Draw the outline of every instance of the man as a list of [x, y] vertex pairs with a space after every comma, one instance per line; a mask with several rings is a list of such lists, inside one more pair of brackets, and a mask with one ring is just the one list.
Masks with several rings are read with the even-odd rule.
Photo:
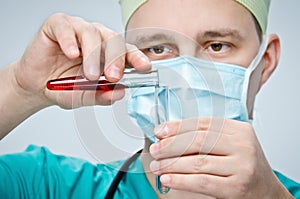
[[[28, 117], [43, 108], [56, 104], [64, 108], [74, 108], [70, 92], [55, 92], [45, 89], [46, 80], [77, 74], [83, 64], [83, 74], [90, 80], [98, 79], [101, 73], [100, 60], [105, 62], [104, 74], [109, 81], [115, 82], [121, 78], [125, 63], [141, 71], [150, 69], [149, 61], [174, 58], [180, 56], [202, 58], [208, 54], [214, 63], [226, 63], [233, 67], [247, 70], [262, 49], [262, 58], [251, 73], [248, 92], [247, 107], [250, 119], [254, 101], [254, 96], [271, 75], [278, 63], [280, 47], [277, 35], [269, 35], [265, 48], [261, 48], [264, 41], [269, 1], [201, 0], [182, 1], [178, 0], [151, 0], [131, 2], [121, 1], [127, 33], [126, 39], [131, 45], [126, 44], [120, 36], [100, 24], [90, 24], [79, 18], [58, 14], [51, 17], [46, 21], [20, 60], [3, 69], [0, 74], [2, 80], [7, 81], [8, 85], [1, 85], [2, 94], [0, 98], [1, 110], [1, 137], [5, 136], [12, 129]], [[128, 173], [122, 178], [114, 194], [116, 198], [255, 198], [286, 198], [299, 197], [299, 185], [278, 173], [274, 173], [268, 163], [256, 138], [254, 130], [248, 122], [228, 118], [201, 117], [191, 119], [170, 121], [155, 129], [155, 135], [160, 141], [152, 145], [148, 138], [140, 158], [131, 163]], [[117, 172], [114, 168], [119, 168], [123, 162], [95, 166], [81, 160], [53, 155], [44, 148], [30, 147], [27, 152], [3, 156], [0, 161], [0, 174], [2, 180], [0, 190], [2, 196], [16, 198], [20, 197], [77, 198], [104, 198]], [[76, 107], [96, 104], [109, 104], [123, 97], [123, 90], [108, 92], [85, 92], [79, 92], [82, 97], [74, 99]], [[172, 188], [168, 194], [162, 195], [156, 190], [156, 175], [160, 175], [162, 185]], [[206, 140], [213, 137], [213, 147], [205, 148]], [[104, 49], [98, 47], [105, 42]], [[199, 154], [205, 154], [205, 158]]]

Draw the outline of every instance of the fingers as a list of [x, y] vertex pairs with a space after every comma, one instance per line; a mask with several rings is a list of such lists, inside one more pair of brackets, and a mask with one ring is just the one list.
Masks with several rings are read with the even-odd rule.
[[46, 21], [42, 29], [42, 33], [48, 38], [52, 41], [54, 41], [58, 43], [61, 49], [66, 56], [71, 59], [78, 57], [80, 54], [76, 35], [72, 26], [67, 19], [67, 16], [59, 13], [52, 16]]
[[[250, 124], [238, 121], [210, 118], [187, 119], [189, 120], [168, 122], [156, 129], [156, 134], [161, 140], [151, 145], [149, 149], [151, 154], [154, 159], [150, 164], [151, 171], [156, 175], [161, 176], [160, 180], [164, 186], [170, 187], [172, 189], [183, 190], [188, 192], [199, 193], [219, 198], [238, 198], [245, 193], [254, 185], [253, 182], [257, 183], [257, 163], [261, 162], [257, 159], [261, 159], [260, 150], [255, 134]], [[234, 194], [238, 197], [232, 197]]]
[[127, 67], [131, 67], [136, 69], [139, 71], [143, 71], [150, 70], [151, 68], [150, 62], [149, 60], [136, 46], [128, 44], [125, 45], [123, 38], [121, 35], [115, 35], [115, 36], [106, 41], [105, 50], [105, 71], [104, 73], [108, 81], [114, 82], [120, 80], [123, 74], [123, 73], [125, 66]]
[[151, 68], [150, 62], [148, 58], [134, 45], [126, 44], [124, 39], [121, 34], [118, 34], [100, 24], [93, 24], [100, 30], [103, 43], [103, 47], [105, 56], [105, 65], [104, 72], [105, 76], [108, 81], [115, 82], [121, 79], [122, 77], [125, 66], [133, 67], [141, 71], [150, 70]]
[[106, 91], [101, 93], [97, 93], [96, 96], [96, 104], [106, 105], [110, 105], [117, 101], [122, 99], [123, 98], [125, 94], [125, 90], [123, 89], [118, 89], [116, 90], [110, 91]]
[[85, 77], [91, 80], [95, 80], [98, 79], [103, 72], [103, 70], [101, 67], [101, 46], [103, 42], [102, 34], [101, 30], [97, 28], [94, 24], [89, 23], [80, 18], [76, 17], [69, 17], [69, 20], [73, 27], [75, 32], [76, 32], [77, 39], [81, 48], [82, 55], [83, 59], [83, 70]]
[[150, 169], [155, 175], [159, 175], [162, 184], [172, 189], [183, 190], [189, 192], [204, 194], [218, 198], [240, 198], [251, 191], [248, 190], [254, 189], [261, 178], [258, 174], [257, 170], [264, 157], [262, 153], [253, 129], [249, 123], [219, 118], [194, 118], [181, 121], [175, 121], [167, 122], [155, 129], [155, 134], [160, 140], [149, 147], [150, 153], [154, 159], [150, 164]]
[[[215, 118], [193, 118], [188, 120], [166, 122], [154, 130], [155, 134], [160, 141], [151, 145], [150, 148], [151, 155], [156, 159], [168, 158], [173, 157], [192, 154], [209, 154], [207, 153], [213, 154], [224, 155], [230, 152], [226, 144], [227, 143], [221, 144], [220, 141], [223, 143], [227, 136], [221, 134], [222, 130], [221, 129], [224, 124], [224, 120], [219, 119]], [[221, 135], [223, 139], [219, 139]], [[216, 131], [211, 130], [215, 129]]]
[[[114, 102], [123, 98], [125, 94], [125, 91], [121, 89], [117, 89], [119, 90], [109, 91], [104, 92], [102, 91], [83, 91], [75, 92], [63, 91], [58, 93], [54, 91], [50, 92], [50, 95], [53, 95], [53, 99], [54, 97], [57, 105], [58, 104], [63, 108], [70, 109], [77, 108], [83, 106], [104, 105], [110, 105], [114, 103]], [[71, 101], [72, 103], [69, 102]]]
[[130, 44], [126, 44], [127, 52], [126, 56], [127, 64], [132, 67], [138, 70], [139, 71], [143, 71], [150, 70], [151, 68], [150, 62], [147, 56], [135, 46]]
[[133, 67], [139, 70], [150, 70], [150, 63], [147, 57], [135, 47], [130, 45], [126, 45], [123, 37], [122, 36], [100, 24], [93, 23], [89, 23], [78, 17], [73, 17], [62, 14], [55, 14], [49, 18], [49, 19], [42, 28], [43, 33], [52, 41], [57, 42], [62, 51], [69, 59], [73, 59], [79, 57], [81, 52], [83, 63], [83, 72], [86, 77], [91, 80], [96, 80], [104, 73], [107, 79], [112, 82], [118, 81], [122, 77], [125, 66], [127, 62], [130, 67]]
[[199, 193], [211, 196], [218, 198], [227, 198], [226, 196], [230, 195], [232, 193], [227, 193], [228, 191], [230, 192], [230, 190], [223, 187], [230, 187], [230, 177], [223, 177], [211, 175], [203, 174], [188, 174], [190, 175], [182, 174], [164, 174], [166, 175], [162, 175], [160, 179], [163, 185], [172, 188], [170, 189], [182, 190], [186, 191]]
[[107, 80], [113, 82], [117, 81], [122, 77], [123, 71], [125, 67], [125, 62], [126, 50], [124, 38], [122, 36], [100, 24], [94, 23], [93, 24], [101, 33], [101, 37], [103, 42], [102, 46], [102, 50], [104, 55], [101, 57], [103, 58], [102, 62], [105, 62], [104, 70], [104, 74]]
[[236, 121], [234, 120], [230, 120], [223, 118], [200, 117], [196, 118], [193, 118], [189, 119], [172, 121], [164, 123], [158, 126], [153, 130], [155, 134], [158, 139], [162, 139], [191, 131], [199, 130], [202, 131], [207, 131], [222, 132], [222, 133], [231, 135], [236, 133], [245, 132], [250, 127], [251, 129], [251, 125], [245, 122]]
[[216, 118], [194, 118], [189, 120], [167, 122], [155, 129], [156, 136], [159, 138], [159, 141], [151, 145], [149, 149], [153, 158], [158, 159], [164, 159], [168, 158], [194, 154], [211, 154], [221, 156], [233, 154], [238, 150], [249, 151], [256, 141], [251, 124], [235, 121]]
[[190, 131], [190, 132], [166, 138], [159, 141], [151, 145], [149, 149], [152, 157], [159, 160], [168, 158], [194, 154], [206, 154], [223, 155], [227, 155], [232, 152], [232, 148], [227, 146], [231, 141], [229, 136], [218, 132], [196, 131]]
[[99, 78], [100, 74], [100, 67], [101, 45], [102, 41], [101, 34], [98, 28], [78, 17], [74, 17], [68, 16], [64, 14], [55, 14], [50, 17], [43, 27], [43, 31], [47, 37], [58, 43], [60, 48], [67, 57], [71, 59], [76, 58], [80, 55], [80, 49], [83, 60], [83, 69], [85, 76], [89, 79], [93, 80]]
[[125, 66], [125, 59], [126, 49], [124, 39], [119, 35], [115, 35], [114, 37], [110, 39], [105, 42], [105, 69], [104, 73], [106, 77], [107, 80], [113, 82], [120, 80], [123, 74], [123, 73]]
[[229, 157], [223, 156], [203, 155], [195, 155], [187, 156], [176, 158], [163, 159], [159, 161], [155, 160], [151, 162], [150, 167], [151, 170], [154, 174], [159, 175], [170, 173], [187, 174], [207, 174], [219, 176], [228, 176], [233, 175], [233, 167], [227, 165], [232, 165], [233, 163]]
[[155, 128], [154, 132], [157, 137], [157, 138], [162, 139], [168, 137], [174, 136], [180, 134], [182, 134], [190, 131], [201, 130], [207, 131], [208, 130], [212, 130], [212, 126], [217, 131], [221, 129], [223, 125], [224, 122], [225, 121], [217, 118], [210, 118], [206, 117], [202, 118], [198, 117], [199, 118], [194, 118], [182, 120], [173, 121], [164, 123], [161, 125]]

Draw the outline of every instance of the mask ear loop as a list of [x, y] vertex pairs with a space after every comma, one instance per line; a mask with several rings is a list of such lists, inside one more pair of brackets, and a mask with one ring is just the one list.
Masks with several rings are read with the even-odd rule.
[[262, 60], [268, 45], [269, 36], [268, 35], [264, 35], [263, 38], [260, 48], [256, 56], [252, 61], [249, 66], [246, 70], [244, 78], [243, 89], [242, 95], [241, 97], [241, 101], [244, 111], [242, 112], [246, 115], [242, 115], [241, 118], [244, 121], [252, 122], [250, 118], [249, 120], [249, 111], [247, 107], [248, 94], [250, 83], [250, 79], [253, 72], [259, 67], [263, 67], [265, 65], [261, 64], [261, 62]]

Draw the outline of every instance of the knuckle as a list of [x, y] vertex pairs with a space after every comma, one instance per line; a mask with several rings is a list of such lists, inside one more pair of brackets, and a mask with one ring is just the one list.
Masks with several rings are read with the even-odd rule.
[[82, 30], [84, 30], [83, 33], [84, 34], [89, 34], [93, 33], [91, 34], [98, 33], [99, 35], [100, 31], [91, 24], [87, 22], [82, 22], [84, 23], [80, 23], [79, 25]]
[[94, 27], [97, 28], [99, 30], [103, 29], [104, 26], [102, 24], [94, 22], [90, 23], [94, 25], [92, 26], [96, 26]]
[[252, 164], [245, 164], [243, 167], [242, 172], [241, 170], [242, 175], [239, 179], [235, 181], [234, 185], [236, 188], [237, 195], [242, 196], [246, 196], [251, 190], [252, 185], [253, 187], [253, 183], [255, 183], [254, 176], [256, 172], [255, 169]]
[[87, 23], [83, 18], [76, 16], [72, 16], [71, 19], [73, 22], [80, 23]]
[[242, 180], [243, 181], [239, 181], [236, 186], [237, 195], [242, 196], [240, 197], [245, 196], [247, 195], [247, 194], [250, 190], [249, 184], [248, 181]]
[[101, 31], [98, 29], [93, 25], [89, 23], [87, 25], [87, 29], [89, 30], [91, 34], [98, 36], [99, 36], [100, 40], [101, 39], [101, 35], [102, 35]]
[[198, 129], [201, 130], [205, 130], [209, 129], [209, 128], [211, 125], [211, 118], [207, 117], [204, 117], [198, 120]]
[[249, 181], [250, 182], [253, 177], [254, 177], [256, 172], [255, 171], [254, 167], [251, 165], [249, 165], [249, 166], [245, 168], [245, 176], [248, 182]]
[[45, 21], [41, 30], [42, 31], [44, 32], [53, 39], [58, 40], [64, 40], [64, 39], [69, 37], [68, 32], [72, 27], [67, 18], [69, 17], [69, 16], [63, 13], [56, 13], [52, 15]]
[[67, 15], [63, 13], [55, 13], [53, 14], [45, 21], [43, 25], [45, 28], [45, 26], [47, 27], [52, 25], [50, 24], [54, 24], [56, 22], [60, 22], [61, 25], [61, 21], [65, 21], [65, 19]]
[[192, 142], [196, 143], [193, 145], [197, 148], [194, 149], [196, 150], [200, 153], [202, 148], [204, 145], [206, 137], [206, 133], [204, 133], [196, 132], [196, 135], [195, 135], [193, 140], [195, 140]]
[[118, 35], [121, 35], [116, 32], [108, 28], [102, 24], [94, 22], [90, 23], [99, 31], [100, 31], [105, 38], [108, 39], [112, 37], [114, 37]]
[[56, 19], [54, 20], [58, 19], [67, 18], [68, 15], [67, 15], [63, 13], [57, 12], [59, 13], [55, 13], [50, 16], [49, 19], [53, 20]]
[[242, 171], [246, 180], [247, 179], [250, 181], [254, 177], [256, 172], [255, 168], [254, 163], [253, 163], [247, 162], [249, 163], [244, 164]]
[[193, 166], [194, 168], [193, 170], [196, 172], [201, 172], [203, 170], [203, 166], [207, 164], [208, 162], [206, 157], [208, 156], [198, 155], [194, 158]]
[[234, 187], [234, 190], [230, 193], [231, 198], [247, 198], [246, 196], [248, 195], [251, 190], [250, 184], [248, 179], [243, 176], [243, 177], [236, 178], [238, 177], [230, 178], [229, 182], [228, 180], [226, 186], [230, 187]]

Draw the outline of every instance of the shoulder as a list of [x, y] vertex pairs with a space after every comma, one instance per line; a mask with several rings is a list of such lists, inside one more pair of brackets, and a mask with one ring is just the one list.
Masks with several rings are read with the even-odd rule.
[[74, 194], [85, 197], [92, 198], [95, 194], [100, 196], [102, 192], [105, 192], [116, 174], [123, 161], [119, 161], [108, 164], [93, 164], [85, 160], [77, 158], [52, 153], [50, 150], [44, 147], [30, 145], [24, 152], [0, 156], [0, 175], [3, 180], [8, 183], [11, 189], [8, 190], [3, 187], [0, 186], [0, 195], [13, 193], [19, 196], [42, 194], [37, 196], [44, 198], [43, 194], [50, 193], [56, 194], [56, 197], [61, 198], [68, 198]]
[[93, 164], [83, 159], [78, 158], [54, 153], [48, 149], [49, 148], [33, 145], [29, 145], [25, 151], [19, 153], [7, 154], [0, 156], [0, 162], [5, 164], [8, 166], [16, 167], [18, 166], [23, 168], [25, 167], [29, 168], [36, 167], [43, 167], [49, 169], [64, 169], [64, 168], [76, 171], [83, 169], [91, 168], [96, 169], [102, 169], [107, 170], [114, 173], [114, 167], [117, 167], [122, 164], [123, 161], [118, 161], [108, 164]]

